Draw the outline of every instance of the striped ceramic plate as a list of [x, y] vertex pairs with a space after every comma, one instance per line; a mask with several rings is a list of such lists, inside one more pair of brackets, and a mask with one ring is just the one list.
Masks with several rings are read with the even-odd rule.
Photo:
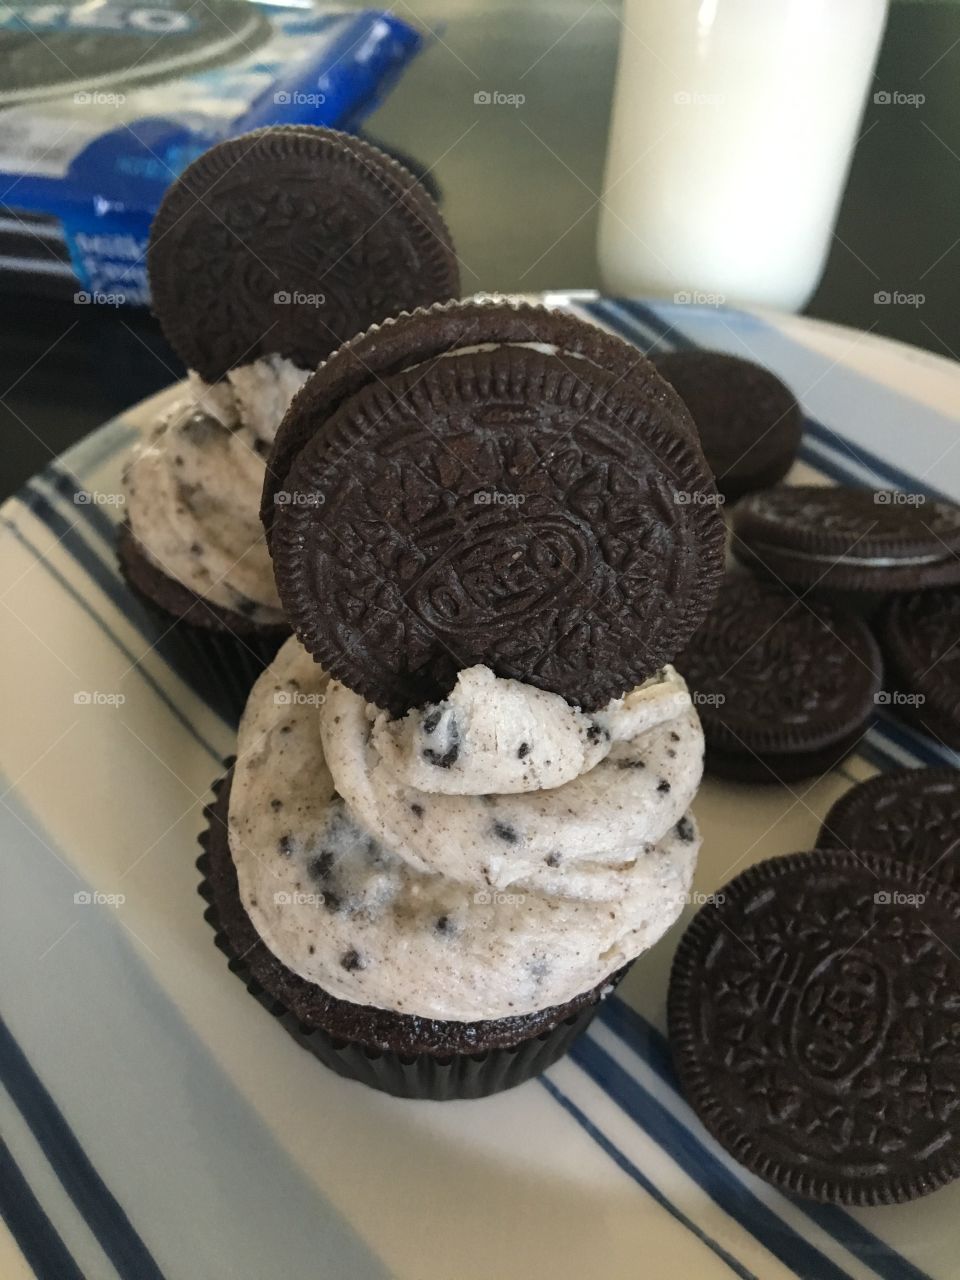
[[[786, 1199], [737, 1167], [712, 1142], [679, 1096], [663, 1032], [666, 975], [679, 930], [640, 962], [571, 1055], [541, 1080], [485, 1102], [441, 1105], [398, 1101], [337, 1078], [300, 1050], [227, 973], [202, 917], [194, 860], [202, 807], [234, 736], [197, 689], [182, 681], [116, 575], [112, 550], [122, 459], [155, 403], [107, 425], [42, 473], [2, 509], [0, 595], [3, 611], [0, 844], [4, 869], [0, 906], [2, 1209], [0, 1276], [199, 1280], [321, 1277], [463, 1280], [662, 1276], [913, 1280], [955, 1277], [960, 1183], [905, 1208], [847, 1212]], [[810, 415], [795, 480], [939, 491], [960, 499], [960, 372], [944, 360], [865, 335], [793, 318], [551, 295], [550, 305], [572, 307], [647, 349], [699, 345], [745, 354], [773, 368], [793, 386]], [[884, 717], [842, 769], [812, 784], [746, 792], [707, 782], [696, 806], [706, 837], [696, 888], [706, 893], [759, 858], [811, 846], [826, 808], [851, 782], [893, 765], [957, 762], [939, 747]]]

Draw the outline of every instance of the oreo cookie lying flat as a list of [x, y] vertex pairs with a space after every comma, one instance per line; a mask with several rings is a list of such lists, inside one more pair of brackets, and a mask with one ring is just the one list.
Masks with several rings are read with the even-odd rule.
[[904, 860], [924, 874], [960, 890], [960, 771], [949, 767], [920, 769], [904, 769], [880, 774], [850, 789], [833, 805], [823, 823], [817, 843], [819, 847], [870, 850], [890, 857]]
[[878, 621], [878, 632], [887, 667], [889, 689], [888, 704], [891, 711], [955, 750], [960, 749], [960, 589], [940, 589], [896, 596], [886, 606]]
[[715, 474], [718, 489], [728, 501], [735, 501], [747, 493], [773, 485], [785, 475], [794, 460], [802, 434], [802, 416], [796, 400], [789, 388], [773, 373], [752, 362], [720, 352], [691, 350], [673, 352], [653, 357], [654, 365], [684, 400], [698, 428], [704, 453]]
[[960, 1176], [960, 897], [900, 861], [826, 850], [775, 858], [751, 868], [722, 889], [722, 901], [701, 908], [679, 944], [670, 979], [668, 1022], [675, 1061], [687, 1099], [716, 1140], [752, 1172], [786, 1192], [821, 1201], [864, 1206], [903, 1202], [931, 1192]]
[[801, 486], [780, 488], [751, 496], [738, 506], [734, 519], [734, 552], [743, 563], [799, 589], [815, 587], [867, 591], [894, 591], [960, 582], [960, 506], [941, 500], [927, 500], [921, 495], [838, 487]]
[[216, 145], [191, 164], [166, 193], [152, 225], [148, 259], [153, 306], [169, 341], [186, 364], [212, 383], [232, 368], [271, 353], [285, 356], [302, 368], [313, 368], [345, 340], [387, 316], [459, 294], [458, 266], [449, 233], [436, 206], [412, 174], [367, 142], [327, 129], [299, 126], [259, 130]]
[[815, 609], [777, 586], [732, 576], [723, 585], [712, 612], [674, 664], [688, 682], [705, 731], [707, 771], [724, 777], [753, 782], [791, 781], [827, 771], [856, 745], [871, 720], [881, 682], [881, 659], [875, 640], [861, 618], [821, 606]]
[[708, 610], [722, 570], [724, 528], [713, 484], [682, 402], [635, 349], [574, 317], [527, 305], [466, 303], [398, 318], [344, 346], [308, 382], [282, 423], [268, 467], [263, 510], [283, 607], [305, 646], [338, 680], [396, 715], [447, 695], [459, 670], [476, 664], [556, 693], [591, 710], [657, 671], [681, 647]]

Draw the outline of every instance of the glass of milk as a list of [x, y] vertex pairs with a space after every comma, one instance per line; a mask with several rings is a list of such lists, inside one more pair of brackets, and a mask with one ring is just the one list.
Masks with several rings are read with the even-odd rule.
[[682, 300], [727, 301], [796, 310], [810, 299], [822, 272], [886, 16], [887, 0], [624, 0], [623, 24], [598, 242], [599, 267], [607, 293], [678, 297]]

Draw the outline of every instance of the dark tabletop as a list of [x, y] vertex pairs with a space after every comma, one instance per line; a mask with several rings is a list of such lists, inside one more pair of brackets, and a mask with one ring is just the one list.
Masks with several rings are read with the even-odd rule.
[[[617, 6], [599, 1], [459, 0], [457, 5], [399, 2], [396, 13], [442, 32], [368, 124], [372, 134], [429, 165], [444, 191], [444, 209], [463, 261], [463, 291], [597, 287], [595, 244], [606, 136], [619, 30]], [[808, 309], [809, 314], [901, 339], [958, 359], [960, 345], [960, 4], [894, 2], [823, 281]], [[146, 313], [47, 301], [8, 292], [0, 295], [0, 411], [5, 447], [0, 455], [0, 496], [5, 496], [65, 447], [118, 411], [180, 376], [180, 369]], [[477, 106], [473, 94], [482, 89], [525, 95], [520, 108]], [[919, 107], [873, 102], [873, 92], [884, 91], [925, 96]], [[878, 305], [877, 292], [924, 295], [921, 305]]]

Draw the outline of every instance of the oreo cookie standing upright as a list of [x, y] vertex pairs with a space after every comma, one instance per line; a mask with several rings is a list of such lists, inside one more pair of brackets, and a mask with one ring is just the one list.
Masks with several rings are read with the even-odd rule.
[[815, 609], [781, 588], [745, 577], [730, 577], [722, 587], [713, 610], [675, 663], [690, 685], [705, 730], [707, 771], [743, 782], [793, 781], [827, 771], [856, 745], [874, 713], [881, 682], [881, 660], [876, 642], [862, 619], [820, 605]]
[[467, 303], [398, 319], [346, 345], [316, 374], [286, 415], [270, 461], [263, 506], [281, 599], [300, 640], [328, 672], [370, 701], [398, 715], [449, 693], [458, 671], [479, 663], [592, 710], [632, 687], [670, 660], [707, 612], [722, 569], [724, 531], [714, 487], [682, 403], [639, 353], [582, 321], [529, 306]]
[[458, 293], [457, 259], [441, 216], [421, 185], [397, 163], [372, 146], [348, 135], [304, 126], [260, 131], [216, 145], [188, 168], [165, 196], [152, 230], [148, 261], [155, 306], [166, 335], [191, 371], [177, 403], [167, 400], [127, 467], [127, 521], [120, 533], [121, 568], [184, 675], [215, 696], [228, 715], [239, 715], [252, 681], [288, 634], [258, 516], [265, 461], [284, 411], [315, 365], [346, 337], [393, 312]]
[[299, 126], [259, 130], [216, 145], [190, 165], [165, 195], [152, 228], [148, 259], [153, 304], [166, 336], [186, 364], [210, 383], [224, 377], [230, 370], [266, 354], [277, 354], [311, 370], [342, 342], [386, 317], [459, 294], [459, 272], [450, 237], [437, 207], [413, 175], [370, 143], [329, 129]]
[[654, 365], [684, 400], [698, 428], [705, 456], [715, 475], [718, 489], [731, 503], [749, 492], [776, 484], [789, 470], [797, 453], [802, 432], [802, 414], [793, 393], [774, 373], [752, 362], [733, 355], [703, 350], [684, 350], [653, 356]]

